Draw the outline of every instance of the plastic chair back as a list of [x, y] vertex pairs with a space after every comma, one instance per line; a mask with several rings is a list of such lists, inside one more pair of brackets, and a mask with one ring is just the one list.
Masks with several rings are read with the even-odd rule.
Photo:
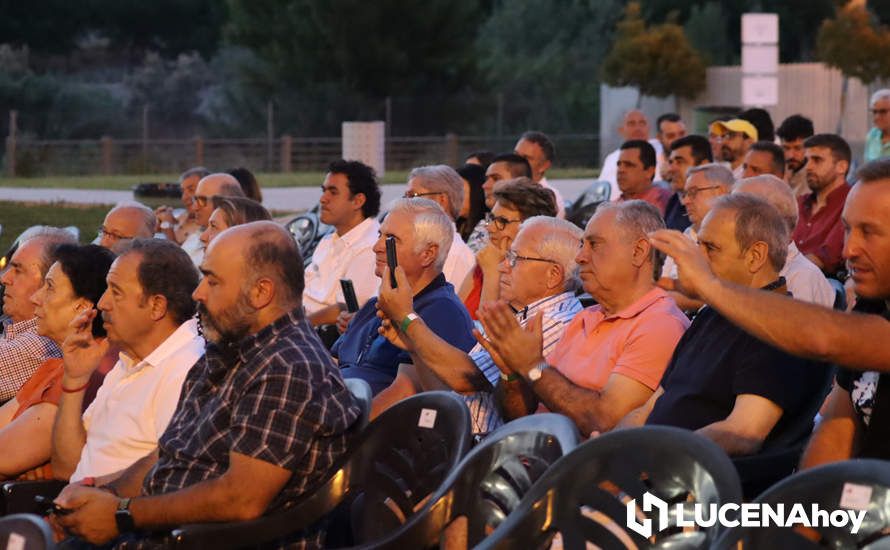
[[13, 481], [3, 482], [0, 486], [0, 514], [39, 514], [43, 512], [42, 507], [35, 502], [35, 496], [43, 496], [54, 499], [68, 483], [64, 481], [54, 480], [39, 480], [37, 481]]
[[358, 428], [362, 429], [368, 424], [370, 415], [372, 400], [372, 394], [370, 386], [362, 379], [351, 378], [343, 380], [347, 387], [356, 399], [361, 408], [361, 415]]
[[325, 482], [289, 508], [251, 521], [230, 523], [213, 523], [185, 525], [173, 530], [162, 543], [165, 547], [222, 549], [261, 545], [319, 525], [319, 520], [324, 520], [331, 540], [326, 546], [352, 545], [354, 540], [374, 540], [393, 530], [410, 517], [421, 502], [436, 489], [469, 450], [472, 432], [469, 411], [462, 399], [451, 392], [438, 391], [418, 394], [399, 402], [385, 411], [356, 436], [349, 454], [343, 458]]
[[[583, 444], [552, 466], [525, 497], [518, 508], [488, 537], [476, 548], [539, 548], [547, 546], [558, 532], [564, 549], [582, 549], [591, 544], [604, 549], [637, 547], [690, 548], [705, 548], [717, 538], [719, 526], [701, 530], [683, 531], [677, 525], [677, 504], [682, 504], [682, 517], [692, 520], [695, 502], [707, 505], [741, 501], [741, 490], [735, 469], [726, 454], [712, 442], [687, 430], [663, 426], [647, 426], [611, 432]], [[647, 492], [669, 504], [668, 526], [659, 525], [659, 510], [644, 511], [642, 506]], [[631, 509], [640, 523], [648, 519], [652, 528], [651, 536], [645, 537], [627, 527], [627, 520], [631, 499], [635, 499], [635, 509]]]
[[[722, 549], [736, 548], [739, 541], [747, 548], [768, 549], [845, 548], [890, 548], [890, 462], [863, 459], [833, 463], [800, 472], [778, 483], [759, 496], [754, 502], [776, 505], [782, 503], [787, 515], [794, 504], [801, 504], [809, 518], [814, 504], [818, 504], [821, 510], [830, 512], [853, 508], [866, 511], [862, 526], [856, 534], [852, 534], [850, 524], [845, 527], [819, 526], [810, 528], [794, 527], [785, 528], [773, 525], [766, 527], [737, 527], [727, 530], [720, 538], [715, 547]], [[855, 500], [862, 506], [850, 506], [844, 497], [845, 493], [861, 496]]]
[[32, 514], [14, 514], [0, 518], [0, 548], [5, 549], [28, 550], [45, 550], [55, 548], [52, 530], [42, 517]]
[[611, 186], [610, 182], [604, 180], [594, 181], [594, 182], [581, 193], [581, 194], [566, 211], [566, 219], [577, 225], [583, 229], [598, 207], [601, 203], [609, 201], [611, 192]]
[[374, 548], [431, 548], [437, 546], [446, 527], [458, 517], [465, 517], [467, 546], [474, 546], [498, 526], [518, 505], [522, 498], [532, 486], [555, 461], [575, 448], [579, 438], [576, 426], [570, 419], [560, 414], [547, 413], [527, 416], [508, 423], [490, 434], [467, 455], [420, 512], [385, 540], [374, 544]]

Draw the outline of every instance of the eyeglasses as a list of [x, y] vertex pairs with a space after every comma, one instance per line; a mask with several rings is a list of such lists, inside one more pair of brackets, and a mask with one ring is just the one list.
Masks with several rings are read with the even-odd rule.
[[488, 212], [485, 217], [485, 221], [486, 225], [494, 224], [498, 231], [503, 231], [508, 224], [513, 223], [518, 223], [522, 221], [518, 219], [513, 220], [505, 218], [501, 216], [495, 216]]
[[193, 195], [193, 202], [195, 202], [198, 206], [202, 208], [206, 206], [211, 197], [195, 195], [194, 197]]
[[882, 116], [887, 114], [890, 113], [890, 109], [870, 109], [871, 113], [874, 115], [880, 115]]
[[721, 186], [705, 186], [707, 187], [693, 188], [687, 191], [688, 190], [682, 190], [678, 191], [678, 196], [682, 199], [687, 197], [692, 200], [700, 193], [704, 191], [715, 189], [719, 188]]
[[407, 192], [403, 194], [403, 198], [414, 198], [435, 195], [444, 194], [444, 192], [426, 192], [422, 193], [412, 192]]
[[518, 260], [535, 261], [553, 263], [555, 264], [556, 262], [552, 260], [544, 258], [539, 258], [529, 257], [518, 255], [514, 250], [508, 250], [505, 255], [505, 259], [511, 268], [515, 268], [516, 264]]
[[134, 239], [133, 238], [108, 231], [105, 227], [100, 227], [98, 231], [98, 235], [99, 239], [107, 237], [107, 238], [115, 241], [128, 240]]

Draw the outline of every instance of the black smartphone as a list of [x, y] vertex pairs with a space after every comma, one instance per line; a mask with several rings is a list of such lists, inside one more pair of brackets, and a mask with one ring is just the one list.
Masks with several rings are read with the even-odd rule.
[[348, 312], [353, 313], [359, 310], [359, 306], [352, 281], [349, 279], [340, 279], [341, 288], [346, 304]]
[[395, 244], [395, 238], [392, 236], [387, 237], [385, 242], [386, 246], [387, 262], [389, 268], [391, 288], [397, 288], [397, 283], [395, 274], [395, 270], [398, 264], [397, 260]]
[[66, 515], [72, 513], [74, 509], [64, 508], [55, 503], [52, 498], [42, 495], [38, 495], [34, 497], [35, 502], [40, 508], [42, 515], [46, 516], [51, 514], [60, 515]]

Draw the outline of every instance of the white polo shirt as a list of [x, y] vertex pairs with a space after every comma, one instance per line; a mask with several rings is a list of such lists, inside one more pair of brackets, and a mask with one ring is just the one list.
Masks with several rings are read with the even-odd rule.
[[785, 278], [787, 288], [792, 294], [794, 298], [804, 301], [819, 304], [829, 308], [834, 307], [835, 293], [833, 288], [819, 268], [798, 250], [796, 245], [793, 241], [789, 244], [786, 262], [779, 275]]
[[474, 253], [470, 248], [462, 239], [456, 228], [453, 235], [453, 241], [448, 253], [443, 269], [446, 280], [454, 286], [456, 292], [459, 290], [464, 280], [476, 265], [476, 259]]
[[182, 384], [189, 370], [203, 354], [205, 342], [197, 331], [197, 320], [191, 319], [181, 325], [160, 345], [143, 360], [137, 363], [124, 353], [120, 353], [119, 360], [105, 378], [95, 398], [83, 415], [83, 422], [87, 437], [76, 469], [71, 478], [72, 483], [87, 477], [99, 477], [123, 470], [155, 449], [177, 406]]
[[378, 238], [380, 225], [375, 217], [369, 217], [340, 237], [335, 231], [323, 237], [313, 253], [311, 264], [304, 270], [305, 286], [303, 296], [303, 305], [307, 314], [312, 314], [327, 306], [340, 302], [345, 302], [339, 282], [340, 279], [351, 279], [360, 306], [378, 294], [380, 280], [375, 274], [376, 261], [373, 247]]
[[542, 179], [538, 183], [545, 188], [550, 190], [554, 193], [557, 207], [557, 218], [561, 219], [565, 219], [565, 211], [564, 200], [561, 194], [558, 189], [550, 185], [546, 177], [542, 177]]
[[204, 245], [200, 240], [200, 236], [203, 231], [200, 227], [198, 230], [188, 236], [181, 245], [181, 247], [189, 256], [196, 267], [199, 268], [203, 260], [204, 252]]

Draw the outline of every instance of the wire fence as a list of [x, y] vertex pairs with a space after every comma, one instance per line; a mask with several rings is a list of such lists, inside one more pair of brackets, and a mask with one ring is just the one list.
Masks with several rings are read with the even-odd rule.
[[[189, 167], [199, 165], [220, 169], [243, 166], [255, 171], [270, 172], [323, 171], [328, 163], [342, 156], [342, 139], [330, 137], [294, 137], [235, 139], [114, 139], [52, 140], [18, 139], [14, 135], [7, 138], [4, 159], [5, 175], [10, 176], [32, 176], [177, 173]], [[516, 137], [468, 136], [449, 134], [444, 136], [422, 137], [391, 137], [386, 140], [385, 162], [387, 170], [405, 170], [419, 165], [443, 163], [457, 167], [470, 152], [486, 150], [496, 153], [512, 150]], [[598, 165], [599, 136], [595, 134], [561, 134], [552, 136], [558, 155], [554, 165], [558, 167], [592, 167]]]

